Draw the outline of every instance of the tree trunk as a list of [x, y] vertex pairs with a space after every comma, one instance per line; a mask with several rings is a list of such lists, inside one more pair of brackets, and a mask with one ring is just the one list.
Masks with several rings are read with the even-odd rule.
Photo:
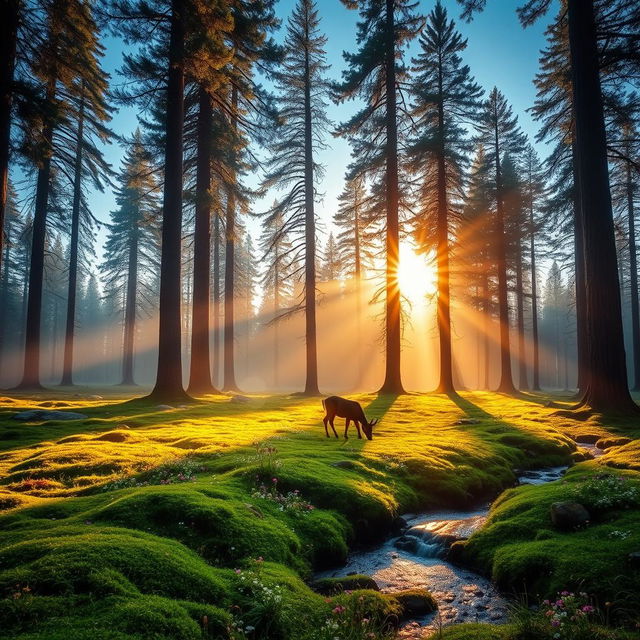
[[214, 224], [213, 253], [213, 325], [214, 341], [213, 368], [212, 382], [215, 387], [218, 387], [218, 382], [220, 370], [220, 279], [220, 245], [221, 241], [220, 224], [220, 214], [216, 211]]
[[11, 113], [14, 75], [19, 17], [20, 0], [3, 0], [0, 7], [0, 163], [0, 270], [1, 270], [3, 253], [2, 249], [5, 214], [8, 195], [8, 174], [10, 147]]
[[438, 105], [438, 135], [439, 139], [437, 187], [438, 192], [437, 229], [437, 314], [439, 338], [440, 364], [440, 378], [436, 393], [450, 393], [454, 391], [452, 364], [450, 303], [449, 246], [449, 237], [446, 166], [445, 162], [444, 121], [444, 110], [442, 92], [442, 66], [438, 71], [439, 84]]
[[536, 267], [535, 234], [534, 213], [533, 200], [531, 200], [529, 213], [530, 233], [531, 289], [531, 302], [533, 353], [533, 368], [532, 375], [533, 379], [532, 390], [536, 391], [540, 391], [539, 368], [539, 343], [538, 320], [537, 272]]
[[498, 283], [498, 299], [500, 338], [500, 350], [501, 376], [497, 391], [505, 393], [515, 393], [512, 376], [509, 327], [508, 289], [506, 261], [506, 247], [504, 213], [504, 197], [501, 172], [500, 150], [498, 138], [498, 130], [496, 124], [495, 135], [495, 143], [494, 147], [496, 168], [496, 210], [495, 240]]
[[587, 358], [588, 344], [587, 332], [586, 301], [585, 266], [584, 261], [584, 238], [582, 214], [580, 199], [580, 191], [577, 149], [574, 136], [572, 143], [573, 171], [574, 186], [573, 192], [574, 242], [576, 317], [577, 345], [577, 389], [579, 395], [583, 395], [586, 390], [588, 381]]
[[3, 248], [2, 264], [3, 266], [0, 270], [2, 274], [2, 281], [0, 297], [0, 363], [2, 359], [5, 349], [5, 344], [7, 341], [7, 310], [9, 298], [9, 268], [10, 244], [8, 241]]
[[360, 235], [360, 211], [359, 192], [360, 184], [356, 189], [354, 205], [354, 225], [355, 229], [354, 248], [354, 269], [355, 285], [356, 307], [356, 327], [357, 331], [356, 350], [357, 348], [356, 359], [358, 364], [357, 377], [357, 389], [360, 390], [363, 384], [364, 374], [362, 346], [362, 278], [361, 242]]
[[482, 288], [483, 294], [482, 299], [483, 303], [484, 333], [484, 386], [483, 388], [488, 390], [490, 387], [490, 343], [489, 336], [490, 314], [489, 284], [486, 270], [483, 267], [482, 272]]
[[202, 86], [199, 90], [198, 144], [197, 154], [196, 201], [194, 241], [192, 325], [190, 376], [188, 391], [192, 393], [215, 393], [211, 379], [210, 356], [210, 307], [211, 195], [211, 154], [213, 143], [213, 112], [210, 96]]
[[588, 383], [582, 403], [599, 412], [638, 413], [638, 408], [632, 400], [628, 389], [614, 230], [609, 182], [605, 128], [599, 70], [593, 0], [568, 0], [568, 14], [576, 140], [583, 226], [588, 346]]
[[169, 48], [165, 156], [165, 179], [163, 201], [162, 245], [160, 273], [158, 365], [156, 383], [150, 397], [155, 400], [172, 401], [190, 399], [184, 390], [182, 379], [181, 328], [181, 242], [182, 220], [184, 92], [184, 0], [172, 0], [171, 27]]
[[525, 340], [524, 317], [524, 295], [523, 276], [522, 253], [521, 239], [518, 234], [516, 252], [515, 258], [516, 262], [516, 286], [517, 308], [518, 355], [519, 390], [528, 390], [527, 368]]
[[[28, 282], [28, 292], [25, 335], [24, 370], [22, 380], [18, 388], [25, 390], [31, 389], [36, 390], [42, 389], [40, 382], [40, 356], [42, 301], [44, 270], [44, 257], [47, 213], [50, 184], [52, 145], [53, 123], [50, 118], [44, 126], [43, 135], [43, 156], [40, 161], [37, 177], [31, 251]], [[56, 91], [56, 79], [52, 77], [47, 90], [47, 103], [53, 103]]]
[[136, 314], [136, 305], [138, 270], [138, 231], [137, 224], [133, 223], [130, 227], [126, 293], [124, 323], [123, 357], [122, 370], [122, 378], [121, 385], [126, 386], [131, 386], [135, 385], [134, 373], [134, 349]]
[[385, 378], [379, 393], [396, 394], [404, 393], [401, 377], [401, 318], [400, 295], [398, 278], [399, 262], [399, 198], [397, 146], [398, 148], [396, 89], [396, 79], [395, 66], [396, 62], [394, 0], [386, 0], [385, 51], [386, 107], [386, 236], [386, 294], [385, 325], [386, 351]]
[[[77, 142], [74, 172], [74, 183], [71, 224], [71, 234], [69, 250], [70, 254], [65, 337], [61, 385], [66, 386], [73, 385], [73, 358], [77, 289], [80, 219], [80, 212], [82, 196], [82, 175], [84, 132], [84, 117], [85, 99], [82, 95], [79, 111]], [[81, 89], [84, 93], [84, 83]]]
[[304, 82], [305, 134], [304, 146], [305, 154], [305, 301], [306, 366], [306, 377], [304, 394], [310, 396], [319, 395], [317, 352], [316, 301], [316, 239], [314, 195], [313, 138], [309, 58], [307, 49], [305, 56]]
[[632, 362], [634, 380], [632, 388], [633, 391], [640, 391], [640, 319], [638, 291], [637, 254], [635, 228], [635, 217], [633, 193], [633, 188], [632, 167], [630, 162], [626, 162], [626, 183], [629, 239], [630, 281], [631, 307], [633, 361]]
[[[225, 250], [224, 324], [224, 391], [238, 391], [235, 375], [235, 363], [234, 359], [235, 341], [235, 314], [234, 310], [235, 286], [234, 278], [235, 274], [235, 243], [236, 239], [235, 210], [235, 195], [232, 189], [228, 189], [227, 198], [227, 210], [225, 230], [226, 243]], [[231, 125], [235, 130], [237, 126], [236, 113], [238, 106], [238, 90], [234, 87], [231, 92], [232, 121]]]

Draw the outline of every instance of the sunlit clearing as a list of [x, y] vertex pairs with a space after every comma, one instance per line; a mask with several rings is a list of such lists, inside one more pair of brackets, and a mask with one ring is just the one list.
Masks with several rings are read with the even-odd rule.
[[418, 255], [411, 244], [402, 244], [400, 250], [400, 261], [398, 273], [399, 286], [402, 294], [412, 302], [417, 303], [423, 302], [426, 296], [430, 296], [435, 294], [437, 290], [437, 275], [435, 265], [430, 256], [422, 254]]

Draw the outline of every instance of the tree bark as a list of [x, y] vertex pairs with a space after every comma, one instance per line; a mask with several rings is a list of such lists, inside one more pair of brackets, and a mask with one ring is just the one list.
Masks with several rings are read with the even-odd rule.
[[626, 186], [628, 221], [629, 245], [630, 275], [631, 313], [632, 329], [632, 341], [633, 359], [632, 363], [633, 373], [633, 391], [640, 391], [640, 315], [638, 293], [637, 250], [635, 228], [635, 217], [633, 193], [633, 187], [632, 168], [631, 163], [627, 161], [626, 166]]
[[132, 224], [130, 229], [126, 295], [125, 306], [124, 329], [123, 352], [122, 377], [121, 385], [126, 386], [135, 385], [134, 370], [134, 349], [136, 314], [136, 305], [138, 270], [138, 229], [136, 224]]
[[518, 354], [518, 381], [520, 390], [529, 390], [527, 371], [524, 320], [524, 290], [523, 279], [522, 248], [520, 235], [518, 231], [516, 253], [515, 257], [516, 263], [516, 287], [517, 309]]
[[184, 63], [185, 31], [184, 0], [172, 0], [167, 99], [165, 155], [165, 178], [163, 202], [162, 247], [160, 273], [158, 367], [156, 383], [150, 397], [157, 400], [170, 401], [189, 399], [183, 387], [182, 374], [181, 331], [181, 242], [182, 220], [183, 158], [184, 89]]
[[211, 244], [211, 154], [213, 142], [213, 112], [210, 96], [202, 86], [199, 93], [198, 140], [196, 178], [196, 202], [194, 240], [194, 260], [191, 348], [190, 380], [188, 389], [189, 393], [215, 393], [211, 378], [210, 357], [210, 274], [211, 262], [210, 258]]
[[220, 245], [221, 241], [220, 224], [220, 214], [216, 211], [214, 225], [213, 252], [213, 323], [214, 343], [212, 383], [217, 388], [220, 369], [220, 288]]
[[437, 187], [438, 192], [437, 229], [437, 312], [440, 358], [440, 378], [436, 393], [450, 393], [454, 391], [452, 364], [450, 301], [449, 246], [449, 236], [446, 165], [445, 160], [445, 154], [444, 109], [442, 91], [442, 65], [438, 70], [439, 93], [438, 98], [438, 135], [439, 139]]
[[[40, 382], [40, 354], [43, 281], [44, 277], [44, 257], [47, 213], [50, 185], [53, 126], [53, 122], [50, 117], [44, 125], [43, 135], [43, 153], [38, 170], [37, 179], [28, 283], [28, 293], [25, 334], [24, 370], [22, 379], [18, 388], [24, 390], [38, 390], [43, 388]], [[55, 77], [50, 80], [47, 90], [47, 103], [54, 103], [56, 91], [56, 81]]]
[[501, 375], [498, 387], [499, 392], [512, 394], [516, 392], [512, 376], [509, 327], [508, 289], [506, 262], [506, 247], [504, 213], [504, 198], [501, 171], [500, 148], [498, 138], [498, 129], [496, 124], [494, 145], [496, 169], [496, 217], [495, 234], [496, 258], [498, 281], [498, 300], [500, 332], [500, 349]]
[[[224, 386], [224, 391], [238, 391], [235, 375], [235, 362], [234, 358], [235, 344], [235, 311], [234, 307], [235, 299], [235, 243], [236, 239], [235, 208], [235, 195], [232, 189], [228, 189], [227, 196], [227, 206], [225, 232], [226, 243], [225, 248], [225, 276], [224, 299]], [[232, 113], [235, 114], [238, 107], [238, 91], [234, 86], [231, 91], [231, 103]], [[237, 122], [234, 114], [231, 125], [236, 130]]]
[[532, 379], [532, 390], [536, 391], [540, 391], [539, 368], [539, 342], [538, 319], [537, 271], [536, 266], [535, 235], [535, 228], [533, 198], [531, 197], [529, 213], [530, 237], [531, 302], [533, 354]]
[[385, 378], [379, 393], [394, 394], [404, 393], [401, 377], [401, 318], [400, 295], [398, 278], [399, 262], [399, 198], [397, 149], [398, 145], [396, 90], [396, 65], [394, 0], [386, 0], [385, 49], [386, 109], [386, 235], [386, 306], [385, 313], [386, 351]]
[[3, 233], [8, 192], [8, 173], [10, 150], [11, 111], [12, 105], [13, 87], [20, 5], [20, 0], [3, 0], [0, 7], [0, 271], [2, 267], [2, 252]]
[[73, 356], [76, 308], [80, 220], [80, 212], [82, 196], [82, 175], [84, 132], [84, 116], [85, 100], [83, 94], [79, 109], [77, 143], [74, 171], [74, 182], [71, 223], [71, 234], [69, 250], [70, 254], [67, 303], [66, 315], [65, 338], [61, 386], [73, 386]]
[[311, 88], [309, 64], [309, 52], [305, 49], [304, 88], [304, 101], [305, 119], [304, 128], [305, 176], [304, 180], [305, 194], [305, 323], [306, 345], [306, 377], [304, 394], [310, 396], [319, 395], [317, 351], [316, 300], [316, 237], [314, 199], [313, 133], [312, 124]]
[[568, 0], [568, 14], [572, 80], [580, 192], [583, 224], [588, 347], [588, 384], [582, 402], [596, 412], [638, 413], [638, 407], [631, 398], [628, 387], [623, 336], [621, 306], [614, 231], [609, 182], [603, 103], [600, 82], [593, 0]]

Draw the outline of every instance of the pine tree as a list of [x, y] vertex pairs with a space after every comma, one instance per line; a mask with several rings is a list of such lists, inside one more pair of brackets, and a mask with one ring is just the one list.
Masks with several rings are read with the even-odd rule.
[[504, 192], [505, 231], [507, 238], [507, 263], [514, 275], [514, 283], [513, 290], [516, 303], [516, 329], [517, 335], [518, 389], [523, 390], [528, 390], [527, 360], [525, 348], [524, 303], [525, 296], [524, 287], [524, 274], [525, 266], [523, 246], [524, 239], [527, 232], [528, 223], [523, 204], [522, 186], [519, 171], [511, 157], [507, 153], [502, 160], [502, 180]]
[[[575, 168], [577, 172], [586, 287], [585, 306], [588, 341], [587, 360], [588, 382], [581, 403], [596, 411], [636, 414], [638, 410], [629, 393], [624, 348], [620, 294], [607, 159], [607, 148], [598, 41], [598, 27], [602, 28], [602, 13], [596, 22], [596, 0], [567, 0], [568, 37], [571, 63], [571, 101], [575, 124]], [[607, 34], [613, 53], [609, 61], [612, 67], [617, 67], [628, 77], [629, 67], [637, 66], [637, 56], [629, 55], [629, 39], [640, 24], [634, 4], [622, 1], [606, 4]], [[524, 26], [532, 23], [550, 7], [550, 0], [529, 0], [518, 11]], [[458, 0], [465, 6], [467, 15], [485, 4], [476, 0]]]
[[100, 67], [100, 59], [103, 55], [103, 49], [98, 40], [98, 28], [93, 18], [90, 5], [85, 2], [80, 5], [76, 28], [81, 29], [84, 37], [82, 77], [75, 82], [73, 94], [60, 96], [74, 109], [68, 120], [77, 124], [74, 149], [69, 151], [73, 158], [73, 193], [72, 198], [70, 256], [64, 353], [61, 385], [73, 385], [73, 350], [76, 319], [76, 305], [81, 234], [82, 230], [91, 230], [93, 219], [86, 205], [85, 184], [90, 178], [94, 187], [102, 191], [104, 179], [111, 173], [99, 147], [109, 141], [113, 134], [104, 126], [110, 117], [106, 98], [108, 77]]
[[478, 124], [478, 140], [489, 152], [487, 157], [491, 163], [494, 183], [494, 193], [496, 209], [495, 216], [495, 245], [498, 288], [498, 305], [500, 329], [500, 351], [501, 371], [498, 391], [506, 393], [515, 393], [511, 369], [511, 355], [509, 335], [509, 317], [507, 271], [507, 248], [505, 231], [504, 190], [502, 171], [502, 157], [506, 153], [516, 156], [523, 151], [524, 137], [517, 124], [517, 120], [503, 95], [494, 87], [483, 106], [482, 118]]
[[436, 392], [449, 393], [454, 391], [452, 360], [450, 304], [450, 252], [449, 239], [453, 225], [454, 203], [462, 199], [464, 167], [470, 148], [470, 141], [464, 125], [477, 119], [480, 105], [481, 88], [473, 81], [468, 65], [463, 65], [460, 54], [466, 47], [466, 42], [455, 29], [455, 23], [450, 19], [439, 1], [428, 17], [427, 25], [419, 37], [420, 53], [413, 61], [413, 70], [416, 74], [412, 86], [413, 99], [412, 117], [416, 131], [409, 150], [412, 157], [412, 168], [420, 175], [422, 200], [420, 206], [418, 237], [423, 245], [432, 228], [437, 228], [437, 259], [438, 281], [437, 313], [440, 351], [440, 378]]
[[269, 319], [267, 326], [271, 326], [273, 330], [273, 385], [276, 390], [279, 385], [280, 322], [291, 305], [293, 291], [291, 283], [295, 266], [291, 258], [291, 252], [292, 244], [287, 233], [283, 229], [284, 225], [282, 217], [276, 217], [271, 220], [271, 224], [264, 223], [259, 246], [264, 257], [265, 267], [261, 283], [263, 287], [263, 312]]
[[324, 47], [327, 39], [321, 33], [317, 7], [313, 0], [299, 0], [288, 22], [283, 67], [277, 78], [280, 111], [282, 122], [271, 145], [271, 159], [268, 166], [264, 186], [286, 190], [274, 208], [268, 212], [268, 224], [273, 225], [276, 219], [281, 218], [283, 234], [295, 235], [295, 247], [304, 253], [304, 299], [300, 305], [305, 315], [306, 375], [304, 395], [315, 395], [319, 394], [317, 362], [316, 295], [316, 216], [315, 211], [316, 187], [323, 170], [314, 159], [314, 153], [324, 147], [323, 136], [329, 124], [326, 115], [326, 99], [329, 93], [329, 86], [324, 76], [326, 69]]
[[530, 261], [531, 295], [532, 347], [533, 352], [532, 365], [532, 390], [540, 391], [539, 366], [538, 299], [536, 256], [536, 235], [542, 225], [540, 212], [544, 207], [546, 194], [544, 185], [543, 170], [537, 154], [532, 145], [528, 144], [522, 158], [522, 190], [523, 202], [528, 214], [529, 257]]
[[86, 37], [91, 33], [86, 27], [86, 14], [82, 0], [71, 1], [53, 0], [46, 8], [46, 37], [35, 46], [35, 53], [30, 61], [31, 71], [40, 83], [42, 109], [38, 112], [34, 131], [29, 134], [28, 151], [38, 169], [37, 177], [30, 259], [25, 338], [24, 369], [20, 389], [40, 389], [40, 344], [45, 243], [52, 174], [55, 170], [54, 160], [64, 163], [64, 155], [57, 152], [55, 136], [61, 133], [60, 128], [68, 122], [70, 103], [64, 97], [77, 95], [78, 84], [86, 74], [87, 54], [92, 48]]
[[156, 192], [157, 188], [148, 156], [143, 144], [142, 137], [138, 129], [126, 154], [118, 177], [119, 187], [116, 196], [118, 208], [112, 212], [108, 236], [105, 243], [106, 259], [101, 268], [105, 284], [105, 295], [114, 305], [124, 310], [123, 355], [121, 385], [135, 385], [134, 377], [136, 318], [140, 312], [148, 313], [156, 306], [155, 273], [157, 269], [157, 254], [159, 247], [159, 235], [156, 221], [158, 204]]
[[[479, 145], [470, 170], [466, 194], [456, 241], [456, 251], [454, 255], [458, 264], [456, 273], [466, 288], [470, 306], [479, 312], [484, 320], [484, 327], [477, 330], [478, 342], [477, 356], [478, 368], [478, 387], [488, 389], [490, 385], [490, 347], [489, 322], [493, 312], [493, 303], [495, 284], [491, 274], [494, 270], [495, 261], [493, 244], [495, 216], [493, 210], [494, 192], [491, 180], [491, 165], [482, 146]], [[483, 371], [479, 371], [482, 363]]]
[[340, 279], [342, 271], [337, 248], [337, 244], [333, 232], [330, 232], [323, 254], [321, 280], [324, 282], [331, 282]]
[[143, 98], [148, 102], [147, 88], [157, 94], [160, 86], [166, 93], [162, 93], [161, 120], [164, 131], [164, 180], [160, 277], [158, 366], [155, 386], [151, 394], [152, 399], [167, 401], [183, 400], [188, 398], [182, 384], [181, 295], [181, 253], [183, 165], [184, 89], [186, 77], [198, 80], [228, 63], [232, 54], [224, 36], [234, 27], [229, 4], [223, 0], [204, 2], [200, 0], [155, 0], [151, 3], [134, 0], [113, 0], [114, 11], [119, 17], [113, 27], [123, 29], [128, 41], [138, 44], [140, 48], [137, 55], [125, 57], [126, 73], [139, 81], [124, 98], [132, 102]]
[[343, 73], [343, 82], [335, 88], [338, 101], [360, 98], [365, 106], [348, 121], [340, 126], [337, 133], [350, 139], [354, 147], [355, 162], [351, 172], [352, 177], [368, 174], [384, 174], [379, 188], [384, 201], [386, 245], [385, 322], [386, 355], [385, 378], [380, 392], [395, 394], [404, 392], [401, 377], [401, 310], [398, 277], [399, 255], [399, 215], [400, 199], [398, 157], [398, 108], [400, 85], [406, 74], [405, 68], [399, 61], [401, 49], [417, 34], [422, 22], [414, 12], [417, 3], [406, 0], [343, 0], [343, 5], [360, 10], [357, 36], [358, 52], [344, 54], [348, 67]]

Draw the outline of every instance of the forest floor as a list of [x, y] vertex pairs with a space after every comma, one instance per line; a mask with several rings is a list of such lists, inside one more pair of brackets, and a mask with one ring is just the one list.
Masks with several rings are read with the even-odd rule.
[[[103, 391], [73, 389], [0, 399], [0, 637], [24, 640], [248, 638], [343, 640], [394, 637], [388, 623], [403, 618], [404, 599], [364, 589], [322, 596], [310, 587], [313, 570], [340, 565], [350, 548], [383, 539], [397, 524], [399, 514], [434, 508], [465, 508], [497, 497], [486, 525], [458, 549], [459, 560], [492, 577], [506, 593], [529, 594], [527, 604], [534, 604], [563, 590], [588, 593], [589, 604], [568, 598], [549, 613], [516, 606], [509, 625], [455, 625], [436, 636], [449, 639], [636, 638], [640, 600], [640, 421], [562, 411], [548, 405], [550, 396], [526, 394], [513, 398], [493, 393], [471, 392], [455, 396], [412, 394], [398, 396], [354, 395], [370, 417], [380, 418], [372, 441], [358, 440], [352, 425], [348, 440], [325, 437], [320, 400], [283, 396], [209, 396], [191, 404], [171, 408]], [[575, 530], [556, 530], [549, 516], [552, 502], [581, 502], [591, 513], [589, 525]], [[563, 480], [545, 485], [513, 488], [517, 470], [563, 465], [572, 466]], [[84, 415], [78, 420], [17, 421], [14, 414], [31, 409], [70, 411]], [[595, 461], [575, 441], [599, 441], [607, 450]], [[581, 613], [559, 614], [575, 605]]]

